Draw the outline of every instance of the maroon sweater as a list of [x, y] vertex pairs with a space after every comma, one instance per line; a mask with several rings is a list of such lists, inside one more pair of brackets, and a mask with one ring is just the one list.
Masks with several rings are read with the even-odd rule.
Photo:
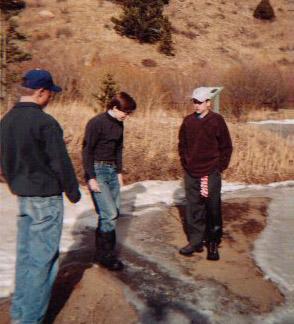
[[229, 164], [232, 152], [232, 144], [228, 128], [222, 116], [216, 113], [210, 111], [204, 118], [197, 119], [196, 114], [194, 113], [185, 117], [181, 126], [179, 134], [179, 143], [178, 148], [181, 161], [183, 167], [192, 177], [200, 177], [208, 175], [217, 170], [221, 172], [227, 168]]

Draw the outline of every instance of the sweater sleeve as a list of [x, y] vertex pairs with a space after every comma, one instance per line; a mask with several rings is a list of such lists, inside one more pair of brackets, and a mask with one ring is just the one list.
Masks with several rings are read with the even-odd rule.
[[83, 160], [83, 164], [85, 173], [85, 177], [86, 181], [95, 178], [94, 164], [95, 150], [96, 144], [97, 144], [100, 132], [100, 125], [93, 120], [90, 120], [87, 125], [86, 127], [85, 134], [83, 142], [82, 154]]
[[123, 134], [117, 146], [116, 151], [116, 161], [117, 169], [117, 173], [121, 173], [122, 171], [122, 160], [123, 144]]
[[185, 163], [185, 159], [186, 143], [185, 127], [184, 122], [183, 122], [181, 126], [179, 131], [179, 135], [178, 140], [179, 138], [178, 147], [178, 151], [180, 158], [181, 165], [184, 167]]
[[220, 116], [219, 124], [219, 128], [217, 137], [219, 145], [220, 157], [220, 163], [219, 168], [220, 166], [220, 172], [221, 172], [228, 168], [233, 150], [232, 143], [229, 131], [224, 119]]
[[57, 124], [45, 126], [42, 130], [42, 138], [44, 139], [45, 151], [48, 158], [48, 162], [52, 170], [56, 175], [61, 186], [66, 195], [71, 202], [75, 202], [79, 201], [81, 194], [80, 196], [79, 186], [72, 163], [68, 154], [63, 138], [63, 132], [60, 126], [56, 123]]

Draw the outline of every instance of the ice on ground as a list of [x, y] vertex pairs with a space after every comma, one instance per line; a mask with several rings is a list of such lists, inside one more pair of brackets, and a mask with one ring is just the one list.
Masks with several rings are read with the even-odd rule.
[[271, 120], [255, 121], [250, 121], [247, 123], [254, 124], [294, 124], [294, 119], [286, 119], [282, 120]]
[[[286, 181], [264, 185], [248, 185], [240, 183], [228, 183], [224, 182], [222, 191], [228, 198], [232, 193], [236, 197], [246, 194], [252, 196], [260, 195], [267, 196], [272, 199], [268, 210], [269, 214], [268, 223], [260, 238], [256, 241], [254, 255], [258, 264], [262, 269], [267, 277], [278, 283], [287, 297], [287, 303], [293, 299], [294, 280], [293, 247], [293, 242], [292, 238], [294, 225], [294, 216], [293, 203], [290, 197], [294, 190], [294, 181]], [[150, 212], [155, 212], [163, 206], [168, 206], [184, 203], [184, 189], [181, 181], [144, 181], [125, 186], [122, 190], [121, 214], [142, 217]], [[8, 296], [13, 291], [16, 231], [16, 216], [18, 212], [17, 198], [10, 193], [5, 184], [1, 183], [0, 188], [1, 209], [0, 246], [0, 297]], [[84, 189], [81, 201], [77, 204], [72, 204], [65, 199], [65, 206], [64, 225], [61, 243], [61, 251], [67, 251], [81, 248], [79, 237], [85, 228], [96, 228], [97, 219], [90, 196]], [[286, 318], [292, 316], [291, 308], [283, 309]]]

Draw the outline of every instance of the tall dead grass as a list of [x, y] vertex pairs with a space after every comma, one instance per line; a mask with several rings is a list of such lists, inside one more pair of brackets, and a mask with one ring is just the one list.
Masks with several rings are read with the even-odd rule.
[[[168, 112], [164, 109], [158, 109], [145, 115], [135, 113], [125, 124], [124, 176], [127, 183], [149, 179], [159, 179], [164, 180], [182, 178], [182, 169], [180, 165], [177, 151], [178, 133], [182, 118], [178, 113]], [[250, 125], [229, 123], [234, 146], [234, 151], [229, 169], [224, 174], [224, 178], [228, 181], [234, 181], [252, 183], [266, 183], [287, 180], [293, 178], [293, 169], [294, 153], [290, 141], [268, 131], [262, 130]], [[83, 172], [81, 160], [81, 152], [84, 129], [87, 122], [95, 114], [90, 106], [76, 102], [71, 104], [64, 104], [58, 103], [49, 108], [48, 112], [55, 116], [64, 128], [64, 136], [80, 180], [83, 184]]]
[[262, 108], [258, 110], [250, 110], [245, 114], [241, 115], [240, 121], [244, 122], [251, 121], [273, 120], [294, 119], [294, 109], [281, 109], [277, 111], [270, 110], [265, 108], [263, 110]]
[[[164, 69], [150, 70], [122, 62], [118, 60], [102, 61], [95, 49], [87, 56], [78, 56], [75, 51], [67, 51], [66, 46], [60, 51], [58, 61], [53, 65], [43, 61], [38, 61], [35, 57], [31, 62], [23, 64], [24, 70], [38, 66], [51, 71], [57, 83], [63, 87], [64, 91], [58, 96], [60, 101], [65, 102], [77, 100], [83, 102], [99, 111], [100, 107], [97, 99], [103, 79], [107, 73], [112, 74], [120, 89], [128, 92], [135, 97], [138, 104], [138, 114], [145, 116], [159, 109], [163, 109], [181, 115], [189, 112], [189, 101], [193, 88], [200, 86], [224, 86], [224, 90], [221, 96], [221, 102], [222, 112], [227, 118], [240, 120], [251, 111], [257, 111], [263, 108], [276, 109], [283, 106], [287, 99], [290, 92], [291, 86], [285, 84], [284, 78], [276, 67], [269, 67], [256, 63], [249, 65], [242, 65], [231, 68], [225, 73], [213, 70], [208, 66], [201, 68], [197, 66], [188, 71], [184, 72], [175, 69], [171, 70]], [[290, 81], [286, 83], [293, 85]]]

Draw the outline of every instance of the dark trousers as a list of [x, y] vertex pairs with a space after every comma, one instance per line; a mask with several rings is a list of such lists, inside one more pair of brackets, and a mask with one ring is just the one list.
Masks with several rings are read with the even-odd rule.
[[194, 246], [200, 244], [203, 239], [210, 241], [220, 241], [222, 234], [222, 225], [221, 202], [221, 174], [216, 171], [208, 176], [208, 197], [206, 198], [201, 196], [200, 191], [200, 178], [193, 177], [186, 173], [184, 179], [185, 183], [186, 201], [187, 199], [186, 208], [186, 225], [189, 243]]

